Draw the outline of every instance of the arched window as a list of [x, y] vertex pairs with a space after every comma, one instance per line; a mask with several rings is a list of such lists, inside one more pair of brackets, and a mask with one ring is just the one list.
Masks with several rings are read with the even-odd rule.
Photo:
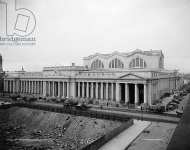
[[104, 68], [104, 65], [102, 61], [98, 59], [97, 59], [93, 61], [91, 65], [91, 68], [94, 69], [99, 69]]
[[130, 68], [146, 68], [147, 67], [146, 63], [142, 58], [138, 57], [134, 59], [130, 62], [129, 67]]
[[124, 68], [124, 63], [119, 59], [116, 58], [114, 59], [111, 61], [110, 60], [109, 67], [110, 68]]

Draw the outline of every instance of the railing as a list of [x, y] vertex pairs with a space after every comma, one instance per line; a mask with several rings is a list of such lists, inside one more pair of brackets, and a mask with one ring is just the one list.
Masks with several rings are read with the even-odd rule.
[[106, 112], [102, 112], [94, 110], [80, 110], [76, 109], [73, 107], [54, 106], [48, 105], [39, 104], [31, 103], [15, 103], [15, 106], [24, 107], [26, 107], [34, 109], [40, 109], [42, 110], [56, 112], [61, 113], [65, 113], [74, 115], [79, 116], [83, 116], [97, 118], [101, 119], [114, 120], [120, 121], [124, 122], [129, 120], [131, 118], [127, 116], [119, 114]]

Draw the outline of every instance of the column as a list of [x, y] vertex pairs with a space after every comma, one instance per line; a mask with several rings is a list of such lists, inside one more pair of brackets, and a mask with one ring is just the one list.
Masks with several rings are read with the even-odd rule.
[[111, 99], [113, 102], [114, 98], [114, 83], [111, 83]]
[[28, 93], [28, 81], [24, 81], [26, 82], [26, 93]]
[[35, 81], [35, 85], [36, 89], [35, 92], [36, 90], [36, 94], [38, 94], [38, 81]]
[[80, 92], [80, 82], [78, 82], [78, 97], [80, 98], [81, 97]]
[[46, 90], [46, 81], [42, 81], [43, 87], [43, 97], [46, 97], [46, 93], [47, 95]]
[[51, 89], [50, 81], [47, 81], [48, 85], [48, 92], [47, 90], [48, 93], [49, 98], [51, 96], [50, 87]]
[[9, 80], [9, 93], [11, 93], [11, 80]]
[[31, 81], [31, 94], [33, 94], [33, 81]]
[[94, 95], [93, 90], [93, 85], [94, 87], [93, 82], [91, 82], [91, 97], [92, 99]]
[[135, 104], [138, 104], [139, 102], [138, 87], [138, 84], [135, 84]]
[[9, 94], [11, 89], [10, 88], [10, 80], [8, 80], [8, 90]]
[[43, 94], [42, 93], [41, 90], [42, 92], [42, 85], [40, 80], [39, 82], [39, 95]]
[[5, 92], [9, 91], [6, 89], [8, 89], [7, 86], [8, 88], [7, 84], [7, 80], [5, 80]]
[[65, 98], [65, 82], [62, 82], [63, 87], [62, 92], [63, 90], [63, 94], [62, 97]]
[[28, 92], [30, 95], [30, 79], [28, 82]]
[[84, 90], [85, 90], [84, 82], [82, 82], [82, 98], [84, 98], [84, 92], [85, 94]]
[[6, 92], [8, 92], [8, 81], [6, 79]]
[[8, 92], [8, 81], [7, 80], [5, 81], [6, 87], [6, 92]]
[[34, 94], [36, 94], [36, 81], [33, 81], [33, 84]]
[[19, 91], [18, 82], [20, 81], [16, 80], [15, 83], [15, 90], [17, 94]]
[[42, 79], [41, 84], [41, 94], [43, 97], [43, 89], [46, 88], [46, 85], [45, 88], [43, 82], [44, 82]]
[[11, 93], [11, 81], [9, 79], [9, 93]]
[[98, 99], [98, 82], [96, 82], [96, 99]]
[[31, 95], [31, 81], [29, 81], [29, 92]]
[[152, 85], [150, 81], [149, 86], [148, 95], [149, 99], [148, 97], [148, 102], [147, 102], [150, 106], [152, 103]]
[[24, 82], [24, 81], [22, 81], [22, 93], [24, 93], [24, 87], [25, 89]]
[[36, 94], [39, 94], [39, 81], [36, 81]]
[[28, 88], [27, 81], [25, 81], [25, 93], [29, 92], [28, 91]]
[[13, 89], [12, 93], [16, 92], [15, 91], [15, 87], [14, 80], [12, 80], [12, 89]]
[[26, 81], [26, 93], [28, 93], [28, 81]]
[[12, 93], [14, 93], [14, 89], [15, 91], [14, 86], [14, 80], [10, 81], [12, 82]]
[[22, 89], [23, 93], [25, 93], [25, 81], [22, 81], [23, 84]]
[[41, 81], [38, 81], [38, 93], [40, 96], [41, 92]]
[[60, 81], [58, 81], [58, 97], [62, 96], [60, 94]]
[[103, 82], [101, 82], [101, 89], [100, 87], [101, 91], [101, 99], [103, 99]]
[[9, 81], [7, 79], [7, 92], [9, 92]]
[[8, 92], [8, 81], [6, 79], [6, 92]]
[[33, 81], [33, 93], [36, 94], [36, 81]]
[[36, 81], [34, 81], [34, 94], [36, 94]]
[[33, 94], [33, 81], [30, 81], [31, 83], [30, 82], [31, 86], [31, 94]]
[[25, 81], [22, 81], [22, 93], [25, 93], [25, 83], [24, 85]]
[[[33, 92], [33, 86], [32, 81], [30, 81], [31, 87], [31, 95]], [[21, 83], [21, 85], [22, 85], [22, 84]]]
[[75, 81], [71, 81], [70, 84], [70, 97], [75, 98], [76, 92], [75, 94], [76, 88], [75, 84], [76, 86]]
[[86, 97], [89, 98], [89, 82], [85, 83], [87, 84], [86, 87]]
[[52, 82], [52, 97], [56, 96], [55, 95], [55, 85], [53, 80]]
[[29, 95], [29, 81], [27, 81], [27, 92]]
[[31, 85], [31, 81], [29, 81], [29, 92], [31, 95], [31, 87], [32, 89]]
[[40, 94], [40, 81], [37, 81], [37, 93]]
[[120, 87], [119, 83], [116, 83], [116, 102], [120, 102], [120, 93], [119, 88], [120, 90], [119, 85]]
[[31, 92], [33, 95], [33, 81], [31, 81]]
[[6, 92], [8, 92], [8, 81], [6, 79]]
[[3, 86], [3, 92], [7, 91], [6, 90], [6, 81], [4, 79]]
[[7, 87], [6, 89], [7, 86], [6, 83], [6, 80], [4, 80], [4, 83], [3, 92], [6, 92]]
[[38, 81], [35, 81], [35, 93], [38, 94]]
[[39, 81], [39, 94], [40, 96], [42, 92], [40, 91], [42, 91], [41, 88], [42, 88], [41, 81]]
[[108, 100], [108, 83], [106, 83], [106, 95], [105, 93], [106, 97], [106, 100]]
[[18, 80], [15, 80], [15, 92], [18, 93]]
[[49, 93], [51, 97], [52, 95], [52, 86], [53, 88], [52, 84], [53, 85], [51, 80], [50, 82], [49, 80]]
[[129, 87], [128, 83], [125, 83], [125, 103], [128, 103], [129, 101]]
[[32, 81], [30, 81], [30, 92], [32, 95]]
[[69, 92], [70, 94], [69, 83], [70, 82], [67, 82], [67, 97], [69, 98], [70, 97]]
[[20, 83], [21, 87], [20, 88], [20, 92], [23, 93], [23, 81], [21, 79]]
[[144, 84], [144, 103], [147, 104], [147, 84]]
[[[23, 84], [22, 89], [23, 92], [21, 93], [25, 93], [25, 81], [22, 81], [22, 86]], [[10, 89], [11, 91], [11, 86]], [[10, 84], [11, 84], [11, 83], [10, 82]]]

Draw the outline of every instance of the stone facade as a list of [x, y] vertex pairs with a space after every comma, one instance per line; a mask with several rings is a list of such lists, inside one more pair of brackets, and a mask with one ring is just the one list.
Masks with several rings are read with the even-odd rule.
[[23, 71], [13, 72], [7, 72], [4, 81], [4, 92], [9, 94], [32, 95], [39, 97], [53, 97], [59, 98], [63, 97], [84, 99], [89, 99], [108, 102], [121, 103], [128, 103], [140, 105], [140, 104], [145, 103], [150, 105], [154, 103], [155, 100], [159, 99], [162, 94], [177, 89], [181, 86], [182, 82], [178, 72], [174, 71], [169, 71], [164, 69], [164, 56], [162, 51], [146, 51], [136, 50], [130, 53], [124, 53], [114, 52], [110, 54], [94, 54], [84, 58], [84, 66], [75, 66], [73, 63], [72, 66], [44, 67], [42, 72], [27, 72]]

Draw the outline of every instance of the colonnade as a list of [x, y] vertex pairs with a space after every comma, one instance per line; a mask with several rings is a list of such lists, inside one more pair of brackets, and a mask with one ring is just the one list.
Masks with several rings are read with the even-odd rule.
[[[81, 98], [91, 98], [95, 99], [113, 101], [120, 102], [122, 99], [121, 95], [122, 95], [121, 85], [120, 84], [122, 83], [104, 82], [76, 82], [76, 97]], [[121, 84], [125, 84], [125, 96], [123, 99], [123, 100], [125, 103], [129, 102], [130, 98], [129, 93], [129, 83], [123, 83]], [[139, 103], [139, 88], [138, 83], [135, 83], [135, 93], [130, 93], [135, 95], [134, 103]], [[147, 103], [147, 92], [148, 94], [147, 88], [147, 84], [143, 84], [143, 102], [146, 103]]]
[[[4, 92], [10, 93], [31, 94], [38, 96], [47, 97], [56, 97], [83, 98], [101, 100], [114, 101], [118, 102], [122, 101], [125, 103], [130, 102], [131, 95], [134, 95], [134, 103], [137, 104], [140, 102], [139, 97], [139, 83], [134, 83], [134, 93], [130, 92], [130, 88], [129, 83], [119, 82], [114, 82], [92, 81], [94, 82], [88, 81], [56, 81], [52, 81], [36, 80], [5, 80], [4, 83]], [[148, 93], [147, 84], [140, 84], [143, 85], [143, 103], [148, 103], [147, 99], [148, 99], [147, 95]], [[124, 98], [122, 92], [124, 92]]]
[[43, 81], [39, 81], [23, 80], [18, 81], [16, 80], [5, 80], [4, 83], [4, 92], [13, 93], [34, 94], [43, 94]]

